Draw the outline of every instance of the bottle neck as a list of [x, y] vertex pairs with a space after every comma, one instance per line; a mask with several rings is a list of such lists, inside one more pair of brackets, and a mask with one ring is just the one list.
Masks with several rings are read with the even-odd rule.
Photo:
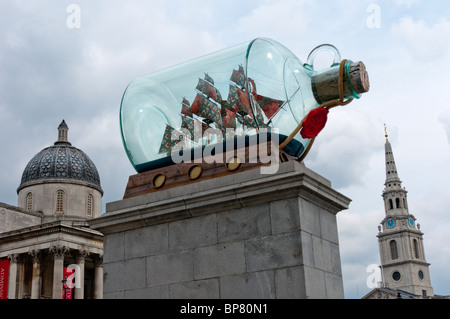
[[[339, 93], [339, 65], [335, 65], [327, 69], [316, 73], [311, 79], [311, 85], [314, 96], [318, 104], [322, 104], [329, 101], [335, 100], [340, 98]], [[344, 99], [353, 98], [359, 98], [362, 93], [368, 92], [370, 87], [367, 72], [364, 64], [360, 62], [353, 63], [352, 61], [347, 61], [345, 65], [344, 78], [343, 84], [344, 84]]]

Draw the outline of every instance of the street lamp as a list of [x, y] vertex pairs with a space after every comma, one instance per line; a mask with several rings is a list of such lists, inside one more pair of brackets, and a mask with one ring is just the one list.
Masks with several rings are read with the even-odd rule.
[[67, 281], [68, 281], [67, 277], [67, 273], [62, 281], [64, 292], [64, 298], [62, 299], [66, 299], [66, 292], [68, 288]]

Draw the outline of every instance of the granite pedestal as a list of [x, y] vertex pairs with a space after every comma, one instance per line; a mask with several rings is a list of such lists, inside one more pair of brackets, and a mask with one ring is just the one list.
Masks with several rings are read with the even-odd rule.
[[277, 174], [262, 175], [259, 168], [179, 186], [107, 204], [105, 215], [90, 221], [90, 227], [104, 233], [104, 298], [269, 298], [344, 298], [336, 214], [349, 207], [350, 199], [332, 189], [329, 181], [297, 162], [281, 163]]

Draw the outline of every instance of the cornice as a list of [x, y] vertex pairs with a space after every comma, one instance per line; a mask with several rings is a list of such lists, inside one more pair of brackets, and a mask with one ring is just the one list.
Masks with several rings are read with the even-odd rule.
[[20, 185], [17, 190], [17, 195], [22, 190], [28, 187], [35, 186], [35, 185], [54, 184], [67, 184], [83, 186], [87, 187], [92, 188], [100, 192], [103, 197], [103, 193], [104, 195], [102, 188], [95, 184], [91, 182], [86, 181], [82, 181], [74, 179], [66, 178], [53, 178], [47, 179], [41, 178], [43, 179], [34, 180], [26, 182]]
[[0, 202], [0, 208], [1, 208], [24, 214], [37, 217], [42, 217], [45, 215], [41, 212], [35, 211], [28, 211], [22, 208], [15, 206], [10, 205], [5, 203]]
[[54, 234], [60, 233], [73, 235], [93, 240], [103, 240], [103, 235], [100, 233], [91, 229], [83, 228], [77, 228], [66, 225], [59, 221], [21, 229], [5, 233], [0, 233], [0, 245], [7, 243], [21, 241]]
[[388, 263], [383, 264], [382, 266], [383, 268], [390, 267], [394, 267], [406, 264], [414, 264], [429, 267], [431, 264], [424, 261], [409, 259], [407, 260], [399, 261]]
[[138, 228], [161, 223], [219, 212], [225, 210], [233, 209], [265, 203], [269, 199], [273, 201], [298, 196], [306, 199], [335, 214], [342, 210], [347, 209], [351, 200], [332, 189], [330, 182], [298, 163], [289, 162], [280, 165], [279, 173], [271, 175], [261, 175], [256, 169], [216, 178], [212, 180], [198, 182], [195, 186], [191, 185], [183, 185], [171, 189], [135, 197], [107, 205], [107, 213], [100, 217], [89, 221], [91, 228], [99, 230], [104, 234]]
[[394, 237], [398, 237], [399, 234], [401, 237], [405, 237], [407, 234], [405, 233], [411, 233], [417, 235], [422, 236], [425, 234], [419, 230], [415, 229], [395, 229], [393, 230], [386, 230], [382, 232], [381, 232], [376, 236], [380, 239], [378, 240], [382, 240], [383, 237], [390, 237], [390, 236]]

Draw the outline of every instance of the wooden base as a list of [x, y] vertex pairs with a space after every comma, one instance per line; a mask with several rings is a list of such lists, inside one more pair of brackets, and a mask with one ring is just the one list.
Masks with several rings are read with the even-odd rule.
[[[201, 158], [190, 163], [179, 163], [130, 176], [124, 196], [124, 199], [178, 186], [198, 182], [204, 180], [231, 174], [242, 171], [270, 165], [275, 161], [285, 162], [297, 159], [278, 149], [274, 144], [267, 143], [250, 146], [244, 148], [214, 156]], [[267, 158], [262, 160], [258, 155], [267, 156], [272, 162], [268, 162]], [[272, 152], [276, 147], [276, 151], [272, 157]]]

